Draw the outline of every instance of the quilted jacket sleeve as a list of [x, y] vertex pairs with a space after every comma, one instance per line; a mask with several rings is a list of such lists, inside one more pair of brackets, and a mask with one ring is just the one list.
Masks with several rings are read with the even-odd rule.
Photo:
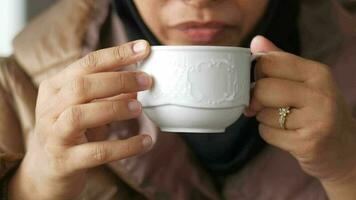
[[[20, 162], [25, 152], [25, 145], [27, 136], [30, 131], [32, 131], [34, 124], [34, 114], [37, 91], [31, 80], [21, 68], [16, 63], [14, 59], [12, 57], [8, 58], [0, 58], [0, 182], [3, 190], [4, 186], [4, 181], [9, 178], [8, 175]], [[5, 197], [0, 196], [0, 200]]]

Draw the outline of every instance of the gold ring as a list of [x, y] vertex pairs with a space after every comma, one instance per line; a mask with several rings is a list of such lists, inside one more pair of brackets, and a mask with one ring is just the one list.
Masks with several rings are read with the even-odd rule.
[[291, 110], [290, 112], [290, 107], [282, 107], [284, 108], [280, 108], [278, 109], [279, 113], [279, 122], [280, 126], [282, 129], [286, 129], [286, 119], [288, 114], [290, 114]]

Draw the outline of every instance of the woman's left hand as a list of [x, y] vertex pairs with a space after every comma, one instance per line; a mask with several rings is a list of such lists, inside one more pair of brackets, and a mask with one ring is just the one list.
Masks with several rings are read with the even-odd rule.
[[[244, 113], [248, 116], [255, 116], [260, 123], [259, 130], [262, 137], [265, 141], [290, 153], [297, 159], [304, 171], [320, 180], [323, 184], [332, 183], [343, 183], [350, 180], [356, 182], [356, 129], [355, 122], [336, 84], [328, 67], [323, 64], [302, 58], [282, 51], [265, 38], [258, 36], [251, 42], [251, 49], [253, 53], [262, 53], [257, 63], [255, 72], [256, 84], [253, 90], [250, 105]], [[290, 107], [290, 112], [286, 117], [285, 130], [280, 125], [278, 108]]]

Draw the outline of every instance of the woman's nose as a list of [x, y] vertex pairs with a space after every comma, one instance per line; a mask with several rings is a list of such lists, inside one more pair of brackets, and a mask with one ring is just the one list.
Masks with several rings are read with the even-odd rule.
[[191, 5], [195, 7], [206, 7], [212, 4], [213, 3], [217, 2], [219, 0], [183, 0], [184, 2], [185, 3]]

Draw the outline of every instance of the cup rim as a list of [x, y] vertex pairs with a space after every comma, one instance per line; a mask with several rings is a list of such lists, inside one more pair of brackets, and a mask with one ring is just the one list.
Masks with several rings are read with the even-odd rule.
[[239, 47], [227, 46], [213, 46], [195, 45], [154, 45], [150, 47], [153, 50], [199, 50], [212, 51], [210, 50], [219, 51], [227, 51], [225, 50], [234, 51], [241, 51], [251, 53], [251, 52], [250, 48]]

